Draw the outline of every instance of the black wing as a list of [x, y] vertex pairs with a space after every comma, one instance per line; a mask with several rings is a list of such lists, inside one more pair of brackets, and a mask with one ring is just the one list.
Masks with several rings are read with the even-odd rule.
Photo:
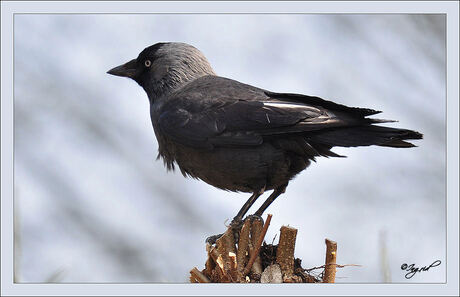
[[159, 130], [170, 138], [179, 143], [189, 146], [200, 148], [211, 148], [215, 146], [253, 146], [260, 145], [263, 141], [264, 137], [289, 135], [301, 133], [312, 133], [316, 131], [330, 130], [332, 128], [354, 126], [377, 121], [363, 118], [379, 112], [369, 109], [351, 108], [315, 97], [291, 94], [270, 93], [232, 80], [214, 77], [212, 83], [206, 82], [195, 82], [190, 84], [183, 90], [169, 98], [161, 110], [158, 121]]

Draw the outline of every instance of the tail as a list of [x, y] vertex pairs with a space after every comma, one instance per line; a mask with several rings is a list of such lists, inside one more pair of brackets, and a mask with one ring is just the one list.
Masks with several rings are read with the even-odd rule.
[[410, 130], [370, 125], [366, 125], [364, 126], [360, 126], [350, 127], [326, 131], [323, 131], [311, 137], [309, 140], [313, 142], [332, 147], [334, 146], [347, 147], [367, 146], [374, 145], [401, 148], [417, 147], [415, 145], [404, 140], [411, 140], [422, 139], [423, 135], [418, 132]]

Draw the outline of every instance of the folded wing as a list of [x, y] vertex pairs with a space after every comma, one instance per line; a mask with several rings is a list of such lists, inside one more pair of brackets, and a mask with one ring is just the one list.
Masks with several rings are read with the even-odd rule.
[[[266, 138], [283, 138], [295, 136], [300, 136], [317, 145], [323, 145], [328, 148], [335, 146], [383, 145], [404, 147], [406, 143], [401, 139], [418, 139], [422, 136], [414, 131], [374, 126], [373, 123], [391, 122], [387, 120], [370, 119], [366, 117], [380, 112], [370, 109], [349, 107], [315, 97], [302, 95], [274, 93], [258, 89], [232, 80], [223, 79], [207, 85], [208, 89], [202, 87], [195, 92], [180, 92], [175, 96], [169, 99], [162, 109], [158, 122], [159, 129], [170, 138], [181, 144], [198, 148], [210, 149], [214, 147], [253, 146], [260, 145]], [[193, 91], [193, 85], [188, 87]]]

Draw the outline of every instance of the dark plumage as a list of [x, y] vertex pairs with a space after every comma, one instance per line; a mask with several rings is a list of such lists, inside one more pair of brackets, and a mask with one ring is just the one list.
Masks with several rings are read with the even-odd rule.
[[319, 98], [305, 95], [269, 92], [237, 81], [217, 76], [202, 53], [192, 46], [182, 43], [159, 43], [143, 50], [136, 59], [110, 70], [110, 74], [132, 78], [145, 90], [149, 98], [151, 119], [159, 146], [159, 154], [168, 169], [173, 169], [177, 165], [184, 176], [189, 176], [200, 179], [220, 189], [254, 193], [234, 219], [241, 220], [256, 199], [266, 190], [275, 190], [256, 213], [260, 216], [273, 200], [284, 191], [290, 180], [319, 156], [341, 157], [331, 151], [333, 146], [350, 147], [375, 145], [402, 148], [415, 146], [405, 140], [422, 139], [422, 134], [410, 130], [385, 127], [374, 125], [391, 121], [367, 118], [380, 112], [372, 109], [349, 107]]

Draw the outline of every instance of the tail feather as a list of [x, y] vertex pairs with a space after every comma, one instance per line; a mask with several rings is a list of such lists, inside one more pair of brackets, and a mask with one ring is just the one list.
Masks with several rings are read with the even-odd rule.
[[310, 138], [311, 141], [324, 144], [324, 145], [333, 146], [350, 147], [375, 145], [400, 148], [413, 147], [416, 145], [404, 140], [411, 140], [422, 139], [423, 135], [415, 131], [405, 129], [401, 129], [379, 126], [368, 125], [364, 126], [360, 126], [344, 128], [320, 132]]

